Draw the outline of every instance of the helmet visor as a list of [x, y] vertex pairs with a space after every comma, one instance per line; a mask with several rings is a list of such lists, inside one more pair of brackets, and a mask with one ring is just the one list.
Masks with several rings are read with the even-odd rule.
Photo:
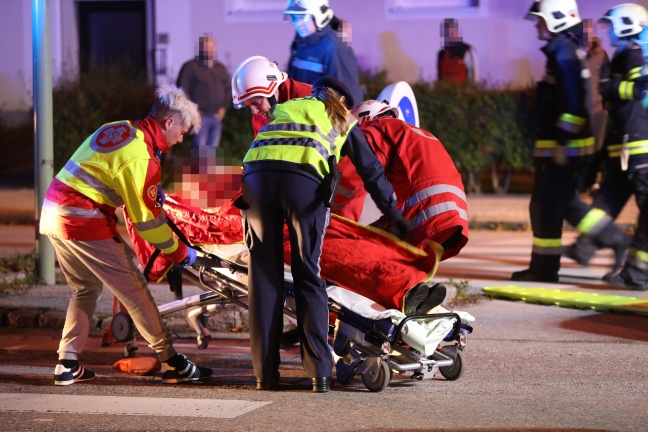
[[541, 17], [539, 5], [540, 7], [540, 2], [536, 0], [534, 2], [529, 10], [525, 16], [525, 20], [535, 21], [537, 20], [540, 15]]

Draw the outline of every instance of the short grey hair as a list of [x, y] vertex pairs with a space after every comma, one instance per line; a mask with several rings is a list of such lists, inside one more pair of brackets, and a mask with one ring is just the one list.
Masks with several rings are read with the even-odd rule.
[[151, 115], [161, 122], [164, 118], [172, 116], [183, 124], [189, 126], [191, 133], [196, 134], [201, 126], [201, 119], [197, 105], [189, 99], [183, 90], [172, 84], [160, 85], [156, 90], [155, 95], [155, 101], [152, 108]]

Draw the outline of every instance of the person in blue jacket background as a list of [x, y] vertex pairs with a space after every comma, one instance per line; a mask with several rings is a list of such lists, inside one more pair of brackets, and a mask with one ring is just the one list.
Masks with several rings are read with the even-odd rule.
[[351, 46], [341, 38], [337, 30], [341, 21], [334, 16], [333, 10], [329, 7], [328, 0], [288, 0], [285, 16], [290, 19], [296, 30], [296, 34], [291, 46], [291, 53], [287, 73], [290, 78], [304, 83], [313, 84], [316, 79], [326, 75], [334, 77], [343, 82], [349, 89], [354, 101], [364, 101], [364, 92], [359, 81], [359, 69], [357, 59]]

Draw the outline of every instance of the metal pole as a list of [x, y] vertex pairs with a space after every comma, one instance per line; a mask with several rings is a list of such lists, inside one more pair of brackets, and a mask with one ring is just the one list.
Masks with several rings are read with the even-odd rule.
[[45, 236], [40, 235], [38, 231], [40, 214], [44, 197], [47, 189], [53, 178], [53, 119], [51, 54], [49, 8], [48, 0], [32, 0], [33, 78], [34, 128], [35, 141], [34, 146], [35, 162], [34, 166], [35, 174], [35, 189], [36, 271], [45, 284], [52, 286], [55, 282], [55, 273], [54, 269], [55, 257], [53, 246]]

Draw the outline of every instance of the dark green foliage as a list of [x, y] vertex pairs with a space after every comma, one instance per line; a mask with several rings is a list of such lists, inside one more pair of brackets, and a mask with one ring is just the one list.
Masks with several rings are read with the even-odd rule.
[[[483, 84], [458, 86], [438, 83], [417, 82], [412, 84], [418, 105], [421, 127], [431, 132], [440, 139], [464, 176], [467, 191], [476, 192], [481, 190], [480, 176], [491, 169], [494, 192], [506, 192], [511, 171], [530, 171], [532, 165], [534, 89], [514, 90], [499, 88], [489, 88]], [[80, 78], [70, 78], [57, 84], [54, 91], [54, 164], [56, 173], [85, 139], [104, 123], [120, 120], [144, 118], [149, 113], [154, 97], [155, 86], [142, 77], [134, 77], [131, 69], [122, 65], [93, 67]], [[224, 150], [226, 164], [239, 165], [253, 139], [250, 110], [229, 108], [225, 118], [221, 146]], [[367, 98], [374, 98], [390, 83], [384, 70], [375, 73], [363, 72], [360, 77]], [[186, 136], [183, 143], [174, 147], [172, 152], [175, 159], [189, 156], [191, 136]], [[15, 135], [31, 135], [28, 128], [21, 131], [1, 130], [5, 139]], [[170, 164], [165, 164], [164, 181], [170, 179]], [[33, 137], [23, 145], [33, 147]]]
[[155, 86], [147, 82], [146, 76], [134, 76], [132, 70], [126, 66], [117, 64], [109, 66], [90, 66], [90, 70], [79, 78], [69, 77], [58, 82], [53, 92], [54, 164], [54, 173], [58, 172], [69, 158], [90, 134], [104, 124], [113, 121], [142, 119], [149, 114], [154, 98]]

